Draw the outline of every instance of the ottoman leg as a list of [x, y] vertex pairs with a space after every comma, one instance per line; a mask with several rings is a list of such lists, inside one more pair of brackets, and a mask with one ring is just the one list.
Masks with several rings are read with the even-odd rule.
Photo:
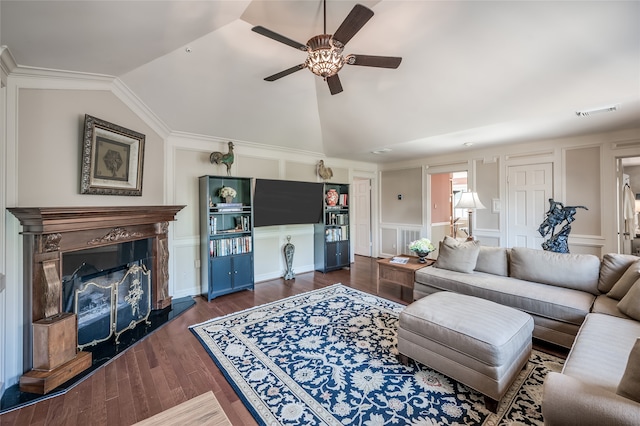
[[409, 366], [410, 360], [410, 358], [406, 355], [399, 353], [397, 356], [398, 359], [403, 365], [408, 366]]
[[497, 413], [498, 403], [499, 402], [492, 398], [484, 394], [485, 406], [490, 412]]

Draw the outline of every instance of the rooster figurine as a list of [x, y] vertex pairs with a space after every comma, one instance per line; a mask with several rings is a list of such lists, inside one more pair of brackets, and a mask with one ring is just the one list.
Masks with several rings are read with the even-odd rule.
[[216, 152], [212, 152], [210, 155], [210, 162], [213, 164], [219, 164], [217, 165], [224, 164], [226, 167], [228, 176], [231, 176], [231, 167], [234, 161], [234, 154], [233, 150], [234, 144], [230, 141], [228, 144], [228, 153]]
[[317, 167], [317, 174], [325, 181], [330, 180], [333, 176], [333, 172], [331, 168], [327, 167], [325, 167], [324, 162], [323, 160], [319, 160]]

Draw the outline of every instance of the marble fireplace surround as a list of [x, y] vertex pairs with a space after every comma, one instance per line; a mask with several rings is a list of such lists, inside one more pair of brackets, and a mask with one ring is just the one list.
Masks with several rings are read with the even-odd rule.
[[[163, 309], [171, 305], [171, 297], [168, 293], [168, 263], [169, 255], [167, 231], [169, 223], [184, 206], [160, 205], [162, 206], [112, 206], [90, 207], [23, 207], [7, 208], [11, 213], [18, 218], [23, 228], [24, 302], [25, 324], [31, 323], [60, 314], [62, 310], [62, 259], [64, 253], [105, 246], [143, 239], [152, 239], [152, 310]], [[32, 366], [32, 333], [25, 333], [24, 346], [24, 369], [29, 370]]]

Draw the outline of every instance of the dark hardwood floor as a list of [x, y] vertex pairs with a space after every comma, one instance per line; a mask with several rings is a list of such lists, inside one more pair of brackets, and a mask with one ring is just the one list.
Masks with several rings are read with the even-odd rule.
[[[254, 291], [244, 291], [220, 297], [208, 302], [203, 297], [196, 297], [196, 305], [126, 351], [64, 394], [0, 415], [0, 425], [130, 425], [206, 392], [212, 390], [232, 423], [236, 425], [256, 425], [255, 421], [203, 347], [189, 330], [189, 326], [213, 318], [266, 303], [300, 293], [338, 283], [372, 293], [376, 291], [376, 259], [357, 256], [350, 270], [341, 270], [327, 273], [311, 272], [297, 275], [295, 280], [287, 281], [280, 279], [257, 283]], [[380, 286], [380, 296], [405, 303], [411, 296], [406, 293], [402, 295], [400, 286]]]

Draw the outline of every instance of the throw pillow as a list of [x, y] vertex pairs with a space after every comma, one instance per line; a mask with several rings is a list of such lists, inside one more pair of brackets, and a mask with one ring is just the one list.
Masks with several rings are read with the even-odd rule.
[[623, 313], [634, 319], [640, 321], [640, 279], [638, 279], [627, 293], [617, 305], [618, 309]]
[[613, 286], [620, 278], [630, 265], [640, 259], [636, 256], [616, 253], [608, 253], [603, 255], [601, 265], [599, 277], [598, 289], [601, 293], [605, 294], [610, 291]]
[[460, 242], [452, 237], [445, 236], [444, 240], [440, 243], [438, 256], [434, 266], [438, 268], [465, 273], [472, 273], [475, 268], [480, 248], [479, 242], [473, 241]]
[[480, 246], [477, 262], [475, 267], [475, 271], [487, 273], [500, 276], [508, 276], [508, 250], [510, 249], [499, 247]]
[[617, 389], [617, 394], [640, 403], [640, 339], [637, 339], [629, 355], [629, 356], [625, 371]]
[[640, 260], [631, 264], [620, 278], [614, 285], [611, 290], [607, 294], [607, 296], [617, 300], [621, 300], [633, 285], [640, 276]]

